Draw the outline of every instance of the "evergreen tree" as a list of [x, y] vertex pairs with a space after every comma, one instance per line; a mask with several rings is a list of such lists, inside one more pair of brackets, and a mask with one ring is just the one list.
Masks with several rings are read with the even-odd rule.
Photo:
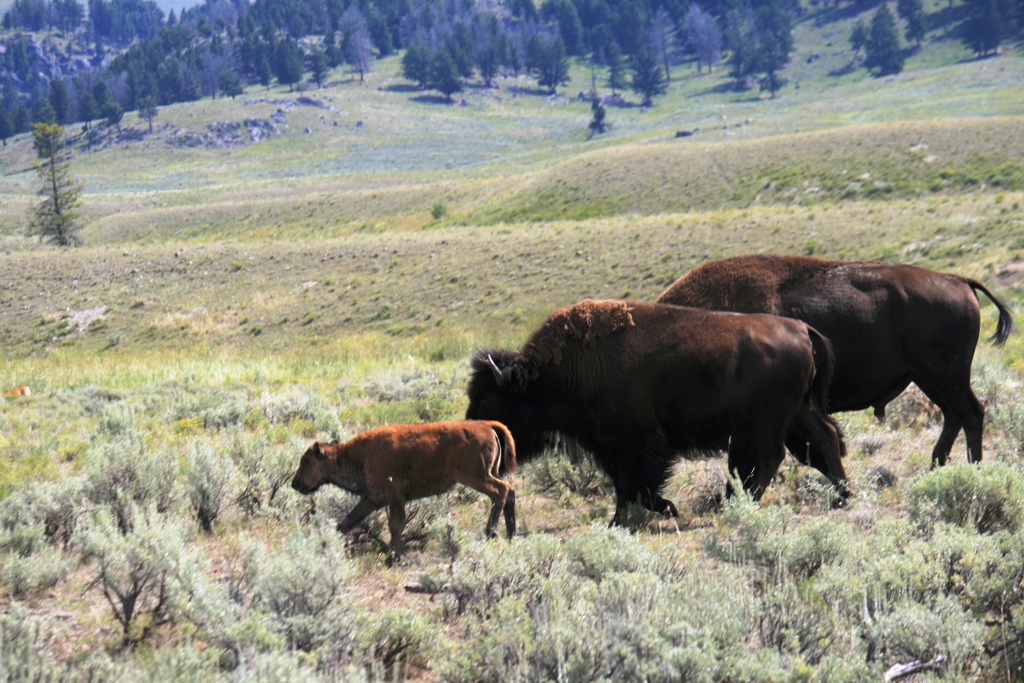
[[667, 82], [657, 58], [648, 49], [644, 48], [634, 55], [631, 87], [634, 92], [642, 97], [642, 106], [650, 106], [655, 96], [663, 94], [667, 91]]
[[244, 88], [238, 75], [233, 69], [225, 68], [220, 72], [219, 81], [219, 88], [223, 95], [233, 98], [244, 93]]
[[502, 41], [505, 37], [500, 24], [496, 16], [492, 14], [474, 16], [473, 30], [474, 52], [474, 61], [484, 85], [490, 87], [501, 66], [503, 46]]
[[33, 128], [34, 144], [39, 159], [34, 163], [42, 183], [39, 193], [43, 200], [35, 207], [29, 229], [29, 236], [39, 236], [41, 240], [63, 247], [81, 244], [79, 218], [79, 212], [82, 184], [74, 180], [70, 173], [70, 160], [66, 148], [64, 128], [57, 124], [45, 123], [36, 123]]
[[159, 113], [155, 97], [149, 96], [142, 99], [138, 111], [139, 118], [143, 118], [148, 122], [149, 132], [153, 133], [153, 120]]
[[664, 70], [666, 81], [671, 83], [670, 65], [677, 47], [677, 32], [673, 20], [664, 6], [659, 6], [652, 18], [648, 31], [647, 45], [652, 52], [659, 60]]
[[124, 112], [123, 108], [114, 100], [110, 100], [102, 110], [105, 121], [105, 125], [109, 127], [115, 127], [120, 133], [120, 124], [123, 118]]
[[100, 111], [91, 92], [87, 89], [84, 89], [80, 92], [78, 104], [78, 118], [85, 123], [85, 128], [88, 129], [91, 121], [100, 117]]
[[454, 93], [463, 91], [463, 81], [454, 60], [447, 50], [441, 49], [431, 57], [430, 72], [428, 84], [430, 88], [438, 90], [449, 100]]
[[851, 46], [854, 50], [854, 61], [858, 58], [861, 50], [866, 46], [869, 35], [868, 27], [859, 18], [852, 30], [850, 37], [850, 42]]
[[317, 84], [318, 88], [322, 88], [324, 82], [329, 71], [329, 66], [325, 50], [318, 46], [314, 46], [306, 57], [307, 67], [313, 81]]
[[7, 145], [7, 139], [15, 133], [12, 119], [6, 108], [2, 105], [0, 105], [0, 138], [5, 148]]
[[591, 100], [592, 118], [588, 126], [589, 133], [588, 137], [605, 132], [607, 125], [605, 122], [606, 115], [606, 111], [595, 91], [591, 92]]
[[1002, 28], [1008, 17], [1001, 0], [967, 0], [969, 13], [966, 36], [969, 45], [981, 56], [987, 56], [998, 49], [1002, 33]]
[[628, 87], [627, 74], [625, 59], [615, 43], [613, 42], [610, 47], [607, 59], [608, 61], [608, 73], [607, 86], [611, 89], [613, 94]]
[[692, 3], [683, 20], [683, 28], [684, 38], [690, 52], [696, 57], [698, 74], [703, 65], [707, 65], [709, 71], [721, 60], [722, 52], [722, 35], [714, 18], [702, 10], [698, 4]]
[[342, 33], [342, 50], [345, 56], [345, 61], [351, 66], [353, 73], [358, 74], [360, 82], [364, 81], [365, 75], [369, 73], [371, 69], [373, 47], [366, 21], [358, 6], [354, 4], [349, 6], [341, 18], [339, 27]]
[[56, 115], [52, 107], [48, 98], [40, 97], [34, 102], [32, 110], [32, 123], [43, 123], [52, 124], [56, 123]]
[[56, 123], [63, 125], [69, 122], [70, 108], [70, 99], [67, 85], [64, 80], [58, 78], [50, 81], [49, 101], [54, 113]]
[[924, 12], [922, 0], [897, 0], [896, 6], [898, 15], [903, 19], [906, 24], [905, 37], [916, 45], [920, 47], [925, 35]]
[[14, 132], [15, 134], [31, 130], [32, 124], [31, 114], [28, 109], [24, 104], [19, 102], [15, 107], [12, 117], [14, 124]]
[[273, 72], [270, 59], [265, 51], [258, 56], [256, 64], [256, 73], [258, 82], [264, 87], [269, 89]]
[[296, 42], [284, 37], [277, 45], [273, 66], [274, 74], [280, 83], [289, 85], [289, 92], [294, 91], [294, 85], [300, 81], [304, 73], [304, 62], [301, 51]]
[[865, 45], [866, 53], [865, 65], [868, 69], [875, 70], [879, 76], [883, 76], [898, 73], [903, 69], [904, 57], [896, 24], [895, 19], [887, 4], [883, 3], [874, 14], [870, 27], [867, 41]]
[[582, 54], [584, 50], [584, 31], [575, 5], [569, 0], [549, 0], [542, 5], [542, 15], [546, 20], [553, 21], [558, 27], [560, 36], [567, 53], [574, 55]]
[[745, 6], [729, 11], [726, 27], [726, 43], [731, 52], [730, 59], [730, 75], [739, 87], [745, 87], [745, 80], [755, 72], [756, 54], [756, 30], [753, 10]]
[[431, 55], [429, 50], [423, 45], [419, 43], [415, 43], [409, 47], [401, 61], [403, 76], [407, 79], [415, 82], [422, 88], [426, 88], [430, 78], [431, 60]]
[[565, 53], [565, 47], [560, 36], [548, 37], [538, 34], [530, 41], [528, 55], [528, 64], [531, 71], [536, 75], [538, 85], [549, 88], [550, 93], [554, 94], [558, 86], [569, 82], [569, 65], [568, 58]]
[[789, 60], [789, 56], [793, 49], [792, 24], [792, 17], [783, 7], [780, 0], [775, 0], [756, 11], [756, 50], [754, 60], [754, 72], [763, 74], [760, 80], [762, 90], [767, 90], [773, 97], [785, 80], [779, 74]]

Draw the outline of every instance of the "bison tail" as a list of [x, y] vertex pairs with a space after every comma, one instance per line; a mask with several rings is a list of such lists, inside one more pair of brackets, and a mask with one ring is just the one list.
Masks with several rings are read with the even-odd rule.
[[515, 473], [517, 469], [517, 463], [515, 445], [513, 438], [507, 427], [500, 423], [492, 423], [491, 426], [498, 444], [497, 472], [500, 477], [508, 473]]
[[812, 382], [811, 391], [811, 398], [814, 408], [823, 415], [828, 415], [828, 394], [834, 372], [835, 360], [833, 349], [829, 340], [812, 327], [807, 326], [812, 345], [815, 367], [815, 376]]
[[1013, 322], [1011, 313], [1007, 306], [995, 297], [986, 287], [976, 280], [964, 278], [964, 281], [974, 290], [976, 297], [978, 291], [983, 292], [993, 303], [998, 309], [999, 315], [996, 332], [987, 340], [999, 347], [1004, 344], [1013, 330]]

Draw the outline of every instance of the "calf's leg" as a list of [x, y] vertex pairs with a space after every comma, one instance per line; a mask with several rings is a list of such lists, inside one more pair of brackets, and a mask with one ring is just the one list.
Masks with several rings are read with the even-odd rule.
[[403, 499], [399, 498], [389, 501], [388, 508], [388, 513], [389, 529], [391, 536], [391, 550], [386, 562], [389, 567], [400, 561], [403, 549], [402, 534], [406, 521], [406, 516]]
[[383, 507], [374, 503], [363, 497], [342, 521], [338, 524], [337, 529], [341, 534], [346, 534], [370, 514]]
[[506, 499], [504, 507], [504, 514], [507, 536], [510, 540], [514, 536], [516, 529], [515, 497], [516, 497], [515, 489], [511, 488]]

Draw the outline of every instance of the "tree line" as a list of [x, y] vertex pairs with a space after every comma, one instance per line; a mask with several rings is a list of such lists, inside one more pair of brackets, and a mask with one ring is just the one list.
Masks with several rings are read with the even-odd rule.
[[[363, 81], [377, 59], [404, 50], [402, 72], [411, 82], [449, 97], [474, 78], [488, 87], [499, 74], [532, 74], [540, 87], [552, 92], [567, 82], [570, 59], [586, 60], [612, 93], [631, 88], [647, 104], [664, 92], [678, 66], [688, 61], [697, 71], [716, 67], [727, 53], [729, 73], [739, 87], [759, 86], [773, 95], [783, 84], [782, 72], [793, 50], [792, 27], [808, 8], [797, 0], [541, 0], [272, 0], [206, 0], [200, 5], [166, 15], [149, 0], [17, 0], [3, 16], [4, 35], [0, 55], [0, 139], [29, 130], [34, 122], [65, 124], [102, 119], [116, 125], [124, 111], [153, 111], [154, 107], [205, 97], [236, 96], [247, 86], [282, 84], [292, 88], [307, 78], [321, 86], [330, 70], [346, 65], [353, 77]], [[869, 25], [858, 23], [849, 39], [856, 56], [864, 50], [864, 66], [879, 74], [899, 72], [908, 45], [921, 45], [927, 20], [920, 0], [896, 0], [896, 16], [885, 2], [879, 5]], [[964, 38], [980, 55], [992, 53], [1006, 37], [1019, 34], [1024, 19], [1024, 0], [963, 0]], [[811, 0], [820, 6], [851, 4], [851, 0]], [[32, 37], [47, 31], [46, 50]], [[852, 4], [869, 6], [878, 0], [852, 0]], [[58, 68], [44, 69], [47, 58]]]

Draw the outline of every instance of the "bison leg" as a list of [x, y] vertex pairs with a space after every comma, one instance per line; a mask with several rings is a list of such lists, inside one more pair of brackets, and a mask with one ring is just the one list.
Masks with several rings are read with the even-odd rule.
[[360, 499], [356, 505], [342, 521], [338, 524], [337, 529], [341, 534], [346, 534], [362, 521], [370, 514], [377, 510], [383, 506], [373, 503], [364, 497]]
[[945, 465], [958, 433], [963, 429], [967, 444], [967, 459], [971, 464], [982, 460], [982, 440], [984, 417], [984, 409], [971, 389], [969, 378], [954, 382], [940, 383], [916, 382], [924, 394], [939, 408], [943, 415], [943, 427], [932, 454], [932, 468]]
[[784, 434], [778, 434], [772, 422], [766, 422], [759, 417], [734, 433], [730, 441], [728, 455], [729, 470], [737, 476], [755, 500], [759, 500], [774, 478], [785, 456]]
[[389, 567], [400, 561], [403, 549], [402, 534], [406, 521], [406, 514], [403, 499], [399, 498], [389, 501], [388, 510], [388, 515], [389, 529], [391, 536], [391, 549], [386, 563]]

